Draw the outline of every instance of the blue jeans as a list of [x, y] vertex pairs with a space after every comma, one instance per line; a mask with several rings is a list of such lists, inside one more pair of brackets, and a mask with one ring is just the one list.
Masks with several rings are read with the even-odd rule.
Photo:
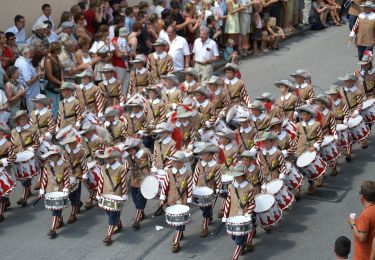
[[131, 189], [133, 201], [135, 205], [136, 209], [141, 209], [143, 210], [145, 208], [147, 200], [144, 198], [140, 190], [140, 188], [131, 187]]
[[207, 206], [209, 207], [201, 207], [200, 209], [202, 210], [202, 214], [203, 218], [212, 218], [213, 213], [212, 206]]
[[116, 212], [118, 211], [106, 211], [106, 212], [108, 216], [108, 225], [110, 225], [114, 226], [119, 224], [120, 216], [121, 212], [120, 211]]
[[78, 206], [80, 205], [81, 191], [81, 183], [79, 183], [78, 189], [73, 192], [69, 193], [69, 199], [71, 203], [72, 206]]
[[57, 118], [59, 104], [60, 98], [60, 94], [50, 91], [46, 89], [45, 91], [47, 98], [51, 99], [52, 101], [52, 112], [54, 120], [58, 119]]
[[243, 235], [241, 236], [232, 236], [232, 241], [233, 239], [236, 245], [241, 245], [241, 246], [245, 245], [247, 237], [247, 235]]

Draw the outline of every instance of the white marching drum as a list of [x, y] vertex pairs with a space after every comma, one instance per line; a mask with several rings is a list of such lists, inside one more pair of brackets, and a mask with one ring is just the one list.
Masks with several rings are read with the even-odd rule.
[[184, 205], [177, 204], [177, 205], [170, 206], [166, 208], [165, 215], [167, 224], [171, 225], [172, 226], [182, 226], [187, 224], [190, 220], [190, 209], [188, 206]]
[[333, 136], [326, 136], [323, 141], [321, 145], [320, 153], [323, 159], [327, 162], [333, 161], [339, 157], [340, 155], [340, 153], [336, 144]]
[[357, 116], [348, 120], [348, 125], [349, 131], [354, 142], [358, 142], [363, 140], [368, 137], [369, 133], [370, 133], [369, 129], [366, 125], [364, 121], [362, 116], [359, 115]]
[[375, 121], [375, 99], [370, 99], [363, 102], [362, 111], [361, 109], [360, 113], [363, 117], [366, 123], [371, 123]]
[[297, 167], [295, 167], [292, 163], [288, 162], [286, 162], [286, 175], [285, 182], [287, 186], [290, 191], [294, 191], [300, 187], [303, 183], [304, 182], [304, 178]]
[[265, 228], [271, 227], [277, 224], [281, 219], [282, 215], [282, 211], [278, 206], [274, 196], [272, 194], [268, 193], [264, 193], [260, 194], [255, 195], [255, 202], [256, 206], [254, 210], [256, 214], [258, 224]]
[[158, 178], [154, 176], [150, 175], [145, 177], [144, 177], [140, 186], [140, 190], [144, 198], [148, 199], [153, 199], [159, 196], [160, 196], [160, 184]]
[[50, 192], [45, 194], [44, 199], [45, 207], [50, 210], [61, 210], [68, 207], [68, 200], [69, 202], [68, 196], [66, 193], [62, 192]]
[[34, 152], [28, 151], [23, 151], [25, 152], [20, 152], [16, 154], [16, 159], [14, 164], [13, 165], [15, 171], [15, 175], [18, 180], [23, 180], [28, 179], [38, 174], [38, 171], [36, 167], [35, 161]]
[[227, 174], [225, 174], [221, 176], [222, 184], [221, 193], [228, 193], [228, 189], [229, 185], [233, 182], [233, 177]]
[[99, 207], [109, 211], [114, 211], [118, 212], [122, 210], [125, 203], [125, 200], [121, 197], [116, 195], [108, 194], [101, 194], [101, 195], [98, 200], [98, 205]]
[[100, 166], [97, 161], [92, 161], [88, 163], [87, 163], [89, 174], [88, 173], [87, 186], [89, 191], [95, 190], [97, 187], [99, 183], [101, 171]]
[[192, 193], [192, 203], [194, 206], [201, 207], [207, 207], [212, 205], [214, 196], [214, 193], [212, 189], [208, 187], [194, 187]]
[[309, 180], [315, 180], [322, 176], [325, 172], [327, 167], [327, 164], [315, 151], [311, 152], [307, 151], [303, 153], [298, 157], [296, 165], [301, 169], [302, 169], [306, 176]]
[[285, 210], [291, 207], [295, 200], [294, 201], [294, 196], [288, 189], [284, 184], [284, 181], [281, 179], [275, 179], [266, 184], [266, 189], [268, 193], [273, 194], [277, 202], [279, 207], [281, 210]]
[[60, 140], [61, 139], [67, 137], [68, 135], [71, 136], [75, 136], [80, 138], [80, 134], [79, 134], [78, 130], [71, 125], [69, 125], [61, 129], [60, 130], [56, 135], [56, 139]]
[[348, 131], [348, 126], [347, 126], [344, 124], [337, 124], [336, 129], [338, 137], [338, 142], [340, 147], [345, 147], [352, 144], [352, 142], [349, 130]]
[[234, 216], [227, 219], [226, 224], [227, 233], [233, 236], [238, 236], [247, 235], [251, 230], [252, 232], [252, 220], [250, 216]]
[[6, 168], [0, 168], [0, 197], [6, 194], [11, 192], [12, 190], [16, 185], [15, 183], [5, 169]]

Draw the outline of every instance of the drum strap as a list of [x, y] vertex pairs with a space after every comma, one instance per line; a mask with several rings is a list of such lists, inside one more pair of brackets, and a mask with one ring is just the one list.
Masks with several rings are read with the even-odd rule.
[[67, 119], [67, 117], [65, 109], [64, 101], [62, 101], [63, 110], [62, 108], [63, 112], [64, 119]]
[[25, 147], [25, 143], [22, 137], [21, 132], [19, 132], [17, 131], [18, 134], [21, 142], [22, 149], [26, 148]]
[[163, 164], [164, 165], [167, 159], [168, 158], [164, 158], [162, 147], [161, 141], [160, 143], [159, 141], [160, 154], [161, 152], [161, 157]]
[[269, 170], [271, 175], [271, 172], [277, 168], [278, 167], [272, 168], [272, 165], [270, 165], [268, 160], [266, 156], [267, 155], [265, 155], [262, 153], [264, 159], [265, 159], [267, 167]]
[[110, 185], [112, 188], [112, 192], [116, 192], [118, 188], [119, 187], [121, 182], [120, 182], [115, 186], [110, 175], [107, 168], [106, 170], [105, 168], [105, 172], [109, 180], [110, 184]]
[[36, 117], [36, 121], [38, 128], [39, 135], [42, 135], [41, 130], [40, 124], [39, 121], [39, 114], [37, 114]]
[[152, 105], [152, 101], [151, 100], [150, 105], [151, 111], [154, 119], [156, 119], [156, 117], [154, 109]]
[[244, 204], [243, 205], [239, 195], [238, 190], [238, 188], [234, 187], [237, 199], [240, 206], [243, 211], [245, 207], [247, 203], [247, 202]]
[[181, 201], [182, 201], [183, 193], [180, 189], [179, 184], [177, 181], [175, 174], [172, 174], [174, 179], [175, 184], [177, 192]]
[[[110, 99], [110, 103], [112, 104], [112, 99], [113, 99], [111, 95], [110, 94], [109, 90], [106, 85], [103, 84], [103, 86], [104, 86], [107, 97], [108, 98]], [[109, 83], [108, 84], [109, 86]]]
[[135, 128], [134, 122], [132, 118], [131, 120], [130, 120], [133, 132], [134, 133], [136, 133]]
[[52, 174], [54, 178], [55, 183], [59, 186], [63, 180], [63, 178], [59, 181], [58, 181], [53, 167], [49, 164], [49, 167]]
[[86, 107], [88, 104], [86, 97], [86, 92], [84, 87], [82, 90], [82, 93], [83, 95], [82, 94]]
[[247, 151], [248, 149], [248, 148], [245, 141], [244, 140], [243, 136], [239, 130], [239, 135], [244, 146]]
[[209, 180], [207, 179], [206, 170], [205, 172], [205, 167], [202, 167], [203, 171], [204, 181], [205, 181], [205, 185], [208, 186], [208, 184]]
[[344, 88], [343, 92], [347, 103], [350, 110], [351, 109], [355, 107], [355, 106], [352, 107], [349, 101], [349, 99], [347, 95], [347, 93]]

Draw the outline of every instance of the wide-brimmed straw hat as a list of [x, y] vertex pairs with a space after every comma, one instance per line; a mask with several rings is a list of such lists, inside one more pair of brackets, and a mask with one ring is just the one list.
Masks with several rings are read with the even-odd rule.
[[128, 62], [131, 63], [145, 63], [146, 59], [145, 55], [141, 54], [137, 54], [139, 55], [136, 55], [134, 59]]
[[282, 122], [279, 118], [273, 117], [275, 118], [272, 118], [270, 122], [269, 128], [270, 130], [273, 126], [277, 125], [281, 125], [283, 124], [283, 120]]
[[23, 116], [27, 116], [27, 111], [25, 110], [21, 110], [17, 111], [14, 118], [17, 119]]
[[275, 81], [274, 85], [279, 88], [281, 86], [285, 86], [289, 88], [290, 90], [295, 89], [295, 84], [290, 80], [280, 80], [276, 82]]
[[114, 147], [109, 147], [105, 148], [104, 152], [100, 153], [100, 152], [95, 154], [97, 157], [102, 159], [115, 158], [122, 156], [122, 154], [120, 150], [118, 148]]
[[265, 108], [262, 102], [261, 102], [257, 100], [253, 102], [249, 105], [250, 110], [251, 109], [256, 109], [262, 111], [266, 110], [265, 109]]
[[123, 150], [130, 150], [128, 149], [139, 147], [142, 143], [143, 141], [141, 139], [131, 138], [127, 138], [125, 141], [124, 145]]
[[234, 63], [227, 63], [224, 68], [224, 71], [229, 70], [238, 71], [238, 65]]
[[305, 79], [308, 79], [310, 75], [307, 71], [302, 69], [299, 69], [295, 71], [295, 72], [289, 75], [292, 77], [301, 77]]
[[99, 72], [114, 72], [115, 70], [114, 66], [111, 64], [105, 64], [102, 69], [99, 70]]
[[187, 92], [190, 94], [194, 94], [199, 93], [203, 95], [207, 98], [211, 97], [210, 96], [210, 94], [207, 88], [202, 86], [200, 86], [194, 90]]
[[313, 98], [314, 101], [318, 101], [323, 103], [327, 106], [329, 106], [331, 104], [330, 99], [327, 95], [321, 94], [320, 93], [317, 97]]
[[9, 134], [11, 131], [8, 125], [4, 124], [5, 123], [0, 123], [0, 132], [4, 133], [5, 134]]
[[184, 163], [189, 161], [189, 159], [183, 151], [180, 150], [176, 152], [172, 155], [174, 156], [167, 157], [169, 160], [177, 162], [184, 162]]
[[204, 143], [201, 147], [197, 147], [193, 152], [198, 154], [207, 153], [218, 153], [219, 151], [218, 146], [217, 148], [214, 144], [210, 143]]
[[190, 111], [186, 110], [183, 106], [179, 106], [178, 108], [177, 106], [176, 113], [176, 118], [187, 118], [192, 116], [192, 111]]
[[70, 143], [79, 143], [81, 142], [81, 138], [79, 136], [75, 135], [69, 135], [66, 137], [61, 141], [60, 142], [61, 145], [66, 145]]
[[33, 99], [30, 100], [37, 103], [45, 104], [44, 105], [48, 106], [50, 103], [49, 97], [48, 99], [44, 94], [39, 94]]
[[107, 107], [105, 110], [104, 115], [103, 113], [103, 117], [107, 117], [116, 116], [119, 114], [119, 111], [113, 107]]
[[154, 85], [152, 86], [145, 87], [145, 89], [147, 92], [152, 91], [154, 91], [160, 99], [162, 96], [161, 88], [159, 86], [155, 85]]
[[228, 173], [227, 171], [227, 175], [234, 177], [239, 177], [245, 174], [245, 168], [243, 164], [236, 164], [235, 166], [230, 168], [229, 171]]
[[360, 62], [357, 63], [360, 65], [366, 65], [372, 62], [373, 60], [373, 56], [369, 54], [365, 54], [365, 56], [364, 54]]
[[89, 122], [85, 122], [87, 123], [84, 123], [80, 132], [78, 133], [82, 135], [83, 135], [94, 130], [96, 130], [96, 126], [93, 124]]
[[232, 140], [235, 139], [235, 132], [232, 130], [228, 128], [225, 128], [223, 129], [217, 133], [215, 134], [220, 137], [224, 137]]
[[199, 77], [198, 74], [194, 68], [190, 67], [187, 68], [181, 72], [184, 74], [188, 74], [194, 77], [196, 81], [197, 80], [198, 80]]
[[302, 112], [306, 112], [312, 115], [312, 117], [316, 117], [317, 115], [317, 111], [316, 113], [315, 109], [308, 105], [304, 105], [304, 106], [296, 108], [296, 111]]
[[260, 142], [268, 140], [269, 141], [273, 141], [277, 140], [278, 137], [274, 134], [269, 132], [263, 132], [262, 136], [260, 138], [256, 139], [256, 142]]
[[338, 88], [338, 86], [336, 85], [331, 85], [329, 89], [324, 92], [328, 95], [338, 94], [339, 93]]
[[206, 83], [207, 84], [209, 84], [222, 85], [223, 81], [220, 77], [213, 75], [212, 75]]
[[259, 101], [268, 102], [274, 102], [275, 100], [275, 99], [272, 94], [268, 92], [264, 92], [260, 97], [255, 97], [254, 99]]
[[178, 79], [175, 74], [171, 73], [170, 73], [166, 75], [163, 75], [159, 78], [166, 80], [171, 80], [176, 86], [180, 84], [179, 80]]
[[76, 87], [74, 83], [68, 82], [63, 82], [60, 88], [62, 90], [72, 90], [72, 91], [76, 90]]
[[151, 131], [156, 134], [164, 132], [168, 132], [172, 133], [173, 131], [173, 125], [171, 123], [167, 122], [163, 122], [161, 123], [156, 125], [156, 126], [155, 130]]
[[337, 78], [339, 79], [337, 80], [344, 81], [349, 81], [347, 80], [354, 81], [358, 79], [358, 77], [353, 73], [349, 73], [345, 75], [345, 76]]
[[94, 75], [92, 70], [83, 70], [85, 71], [80, 72], [82, 73], [76, 74], [76, 77], [82, 78], [84, 77], [88, 77], [92, 78]]
[[365, 8], [373, 8], [371, 9], [375, 8], [375, 3], [374, 5], [372, 1], [366, 1], [366, 2], [360, 5], [360, 7]]
[[167, 41], [166, 40], [162, 38], [159, 38], [151, 45], [156, 46], [163, 46], [161, 45], [167, 46], [169, 45]]
[[242, 158], [246, 157], [251, 159], [254, 160], [256, 159], [256, 151], [248, 150], [243, 151], [241, 154], [238, 154], [234, 157], [238, 158]]
[[62, 151], [60, 147], [56, 145], [51, 145], [53, 146], [48, 147], [48, 151], [40, 156], [44, 159], [46, 159], [51, 156], [54, 155], [58, 154], [61, 155]]

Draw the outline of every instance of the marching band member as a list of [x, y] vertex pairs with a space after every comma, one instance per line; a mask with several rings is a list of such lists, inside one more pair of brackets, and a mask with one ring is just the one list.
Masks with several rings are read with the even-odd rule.
[[314, 92], [312, 86], [308, 83], [306, 82], [308, 78], [308, 74], [304, 70], [299, 69], [294, 73], [289, 75], [294, 78], [295, 82], [295, 87], [297, 91], [299, 99], [300, 104], [302, 105], [309, 104], [311, 99], [314, 97]]
[[[11, 131], [11, 142], [14, 148], [14, 152], [17, 153], [24, 151], [30, 151], [34, 152], [38, 148], [39, 144], [39, 136], [35, 128], [30, 126], [29, 122], [28, 124], [27, 111], [25, 110], [20, 110], [16, 112], [15, 119], [17, 127]], [[23, 193], [21, 198], [17, 202], [18, 205], [22, 205], [23, 207], [27, 206], [27, 200], [31, 194], [31, 177], [21, 181], [23, 188]]]
[[256, 136], [259, 138], [268, 127], [271, 120], [271, 117], [265, 112], [265, 108], [261, 101], [253, 101], [255, 102], [251, 103], [249, 107], [251, 112], [251, 119], [257, 132]]
[[288, 118], [289, 120], [293, 120], [295, 116], [294, 115], [295, 107], [296, 109], [299, 105], [299, 100], [297, 96], [292, 93], [295, 91], [295, 87], [293, 83], [289, 80], [281, 80], [279, 81], [274, 83], [275, 86], [279, 88], [281, 95], [276, 101], [276, 105], [281, 108], [283, 113], [283, 117], [281, 118]]
[[[208, 187], [214, 191], [214, 194], [218, 195], [220, 191], [221, 185], [222, 166], [218, 164], [214, 156], [220, 150], [214, 145], [209, 143], [205, 143], [203, 147], [196, 152], [199, 156], [199, 159], [195, 168], [193, 179], [193, 185], [197, 187]], [[211, 205], [207, 207], [201, 207], [203, 218], [203, 225], [200, 236], [203, 237], [208, 237], [208, 226], [209, 222], [213, 220], [213, 210]]]
[[257, 162], [257, 160], [256, 151], [252, 150], [245, 150], [240, 154], [236, 156], [240, 162], [244, 167], [245, 174], [248, 181], [248, 182], [252, 184], [254, 188], [254, 195], [261, 193], [261, 185], [263, 181], [263, 175], [260, 167]]
[[[348, 106], [349, 110], [349, 112], [353, 118], [357, 116], [362, 109], [363, 103], [363, 95], [364, 95], [362, 87], [363, 87], [359, 82], [357, 76], [353, 73], [349, 73], [343, 77], [339, 77], [338, 79], [343, 82], [344, 86], [339, 88], [339, 92], [342, 97], [344, 97], [344, 101], [347, 106]], [[367, 138], [362, 141], [362, 148], [365, 149], [369, 146], [368, 145]]]
[[250, 113], [246, 112], [242, 112], [233, 120], [240, 124], [240, 127], [236, 129], [236, 133], [239, 137], [240, 141], [239, 152], [242, 152], [246, 150], [250, 150], [254, 145], [254, 139], [256, 135], [257, 131], [256, 130], [253, 126], [250, 117]]
[[[220, 158], [220, 153], [224, 153], [224, 158], [225, 170], [229, 170], [231, 166], [235, 164], [236, 160], [235, 156], [239, 149], [237, 142], [235, 140], [236, 136], [235, 132], [228, 128], [225, 128], [215, 134], [218, 136], [219, 140], [219, 148], [223, 151], [220, 151], [219, 156]], [[219, 211], [217, 215], [218, 218], [222, 218], [224, 214], [225, 200], [222, 200], [221, 206]]]
[[83, 103], [82, 107], [87, 111], [87, 110], [99, 115], [100, 116], [103, 112], [104, 106], [102, 93], [100, 88], [91, 81], [93, 77], [93, 72], [89, 70], [86, 70], [81, 73], [75, 76], [81, 78], [81, 82], [82, 82], [79, 86], [81, 93]]
[[295, 152], [297, 147], [297, 141], [296, 137], [290, 134], [285, 130], [282, 127], [283, 122], [280, 119], [276, 118], [272, 118], [270, 124], [269, 128], [269, 132], [270, 132], [277, 136], [276, 143], [276, 147], [281, 150], [281, 151], [283, 155], [286, 160], [293, 161], [294, 159]]
[[[10, 129], [7, 125], [3, 124], [0, 124], [0, 163], [1, 167], [4, 167], [4, 169], [8, 170], [10, 165], [14, 162], [16, 158], [12, 144], [12, 143], [5, 137], [11, 133]], [[6, 195], [0, 196], [0, 221], [1, 223], [4, 219], [4, 212], [10, 205], [9, 194], [4, 194]]]
[[185, 81], [181, 83], [184, 93], [188, 93], [195, 90], [200, 86], [199, 77], [198, 73], [196, 72], [194, 68], [190, 67], [189, 67], [182, 71], [185, 77]]
[[228, 91], [228, 94], [229, 98], [228, 102], [230, 105], [237, 104], [242, 104], [248, 106], [250, 105], [250, 97], [249, 97], [244, 84], [243, 80], [236, 77], [236, 74], [238, 70], [238, 66], [236, 64], [232, 63], [227, 63], [224, 68], [225, 76], [224, 83], [225, 87]]
[[63, 139], [60, 143], [65, 149], [65, 161], [69, 164], [71, 171], [71, 175], [69, 176], [70, 184], [70, 189], [69, 198], [72, 207], [70, 215], [68, 222], [70, 224], [76, 222], [77, 218], [76, 216], [80, 211], [80, 207], [82, 206], [81, 197], [81, 181], [88, 178], [88, 168], [87, 163], [86, 152], [81, 144], [82, 140], [80, 137], [71, 135]]
[[150, 151], [146, 148], [142, 147], [142, 139], [136, 139], [129, 137], [125, 142], [124, 149], [128, 154], [127, 158], [128, 166], [128, 170], [130, 174], [130, 183], [133, 201], [135, 205], [136, 209], [136, 213], [135, 220], [132, 227], [137, 230], [140, 228], [140, 223], [145, 217], [144, 209], [146, 205], [147, 199], [144, 198], [140, 190], [140, 186], [143, 178], [150, 175], [152, 163]]
[[[52, 140], [52, 137], [55, 133], [56, 126], [54, 121], [52, 112], [48, 107], [50, 104], [50, 100], [46, 96], [42, 94], [38, 94], [35, 99], [31, 99], [34, 103], [36, 109], [31, 112], [29, 124], [36, 129], [40, 138], [46, 139], [50, 141]], [[41, 173], [39, 179], [34, 188], [35, 190], [39, 189], [41, 184]], [[43, 165], [37, 165], [41, 167]]]
[[80, 103], [73, 95], [76, 88], [74, 84], [67, 82], [63, 82], [60, 88], [61, 90], [61, 94], [63, 97], [59, 104], [59, 108], [58, 112], [56, 132], [65, 127], [69, 125], [76, 126], [74, 127], [79, 128], [83, 119], [82, 114]]
[[[191, 167], [188, 163], [189, 159], [183, 151], [177, 151], [173, 156], [167, 158], [172, 161], [173, 167], [167, 170], [166, 176], [160, 197], [160, 205], [166, 205], [170, 206], [178, 204], [186, 205], [192, 202], [192, 197], [193, 179]], [[185, 226], [176, 226], [176, 232], [175, 236], [173, 240], [172, 251], [173, 253], [177, 253], [180, 249], [180, 241], [183, 235], [183, 231], [185, 231]]]
[[111, 106], [121, 105], [125, 103], [125, 99], [121, 92], [122, 88], [121, 82], [114, 77], [114, 73], [115, 69], [112, 64], [105, 64], [101, 71], [102, 72], [104, 76], [104, 81], [100, 82], [98, 86], [101, 92], [101, 96], [103, 100], [103, 107], [102, 111]]
[[179, 106], [172, 116], [176, 118], [175, 125], [181, 132], [183, 137], [181, 150], [190, 149], [192, 152], [193, 146], [196, 140], [197, 134], [194, 124], [191, 121], [192, 112], [187, 110], [183, 107]]
[[[317, 113], [312, 107], [306, 105], [295, 109], [300, 112], [301, 121], [297, 123], [297, 144], [296, 157], [300, 156], [303, 152], [308, 151], [312, 152], [313, 151], [319, 151], [321, 144], [323, 140], [322, 130], [320, 122], [316, 121]], [[308, 194], [315, 194], [315, 184], [313, 181], [309, 181]], [[317, 185], [321, 186], [322, 184], [321, 180], [317, 180]]]
[[164, 83], [163, 99], [166, 105], [167, 111], [173, 110], [176, 108], [177, 104], [181, 103], [183, 100], [183, 93], [181, 89], [179, 88], [179, 84], [180, 84], [177, 78], [174, 74], [168, 74], [160, 77], [163, 79]]
[[[320, 94], [315, 98], [313, 99], [315, 103], [315, 106], [318, 112], [321, 113], [322, 117], [322, 132], [323, 136], [333, 135], [336, 142], [338, 138], [336, 130], [336, 125], [335, 116], [334, 112], [330, 110], [332, 104], [331, 101], [328, 96], [321, 94]], [[337, 174], [337, 160], [335, 160], [331, 162], [332, 169], [331, 176], [336, 176]]]
[[[331, 98], [333, 104], [331, 107], [332, 112], [335, 114], [335, 118], [336, 124], [345, 124], [347, 125], [348, 120], [350, 116], [348, 106], [343, 102], [336, 85], [332, 85], [327, 91], [324, 92]], [[351, 161], [351, 157], [352, 145], [350, 144], [345, 147], [346, 159], [347, 162]]]
[[168, 46], [168, 42], [162, 38], [158, 38], [152, 45], [153, 45], [155, 49], [155, 52], [151, 53], [148, 55], [147, 64], [147, 69], [151, 74], [153, 81], [157, 82], [160, 80], [160, 76], [165, 75], [171, 73], [173, 73], [174, 69], [172, 56], [165, 51], [166, 47]]
[[[233, 183], [229, 185], [228, 190], [228, 195], [226, 200], [225, 209], [225, 215], [221, 221], [226, 222], [229, 217], [239, 216], [240, 215], [251, 216], [255, 208], [255, 202], [254, 198], [255, 194], [254, 188], [251, 184], [247, 179], [244, 168], [243, 164], [238, 164], [230, 170], [228, 174], [234, 177]], [[236, 248], [233, 255], [232, 260], [237, 260], [239, 256], [244, 250], [249, 252], [254, 250], [254, 246], [252, 242], [253, 237], [255, 232], [254, 228], [248, 235], [238, 236], [232, 236], [232, 238], [236, 244]]]
[[375, 92], [375, 69], [373, 66], [373, 55], [370, 51], [366, 51], [365, 50], [364, 55], [359, 63], [358, 63], [361, 67], [360, 69], [356, 69], [355, 71], [355, 75], [363, 80], [363, 85], [365, 93], [365, 95], [367, 99], [374, 98]]
[[138, 138], [143, 137], [144, 133], [144, 129], [146, 129], [146, 125], [147, 117], [146, 113], [144, 113], [142, 100], [138, 98], [133, 98], [135, 99], [130, 100], [125, 104], [125, 108], [129, 108], [130, 111], [128, 113], [124, 113], [124, 117], [127, 123], [127, 136], [129, 137]]
[[215, 110], [215, 114], [219, 115], [221, 112], [221, 117], [225, 117], [225, 113], [228, 109], [228, 101], [229, 103], [228, 90], [224, 88], [223, 87], [223, 80], [215, 75], [214, 75], [210, 77], [210, 78], [206, 83], [206, 85], [210, 91], [210, 99], [211, 101], [214, 105]]
[[195, 100], [190, 97], [185, 97], [181, 105], [185, 110], [191, 112], [190, 120], [194, 126], [196, 132], [197, 131], [198, 131], [204, 127], [206, 128], [206, 125], [202, 114], [198, 109]]
[[145, 105], [146, 109], [147, 121], [151, 130], [153, 130], [157, 124], [161, 124], [160, 123], [165, 121], [166, 119], [166, 110], [164, 101], [162, 99], [161, 89], [157, 86], [149, 86], [151, 87], [146, 87], [146, 90], [148, 94], [149, 100], [148, 98]]
[[283, 112], [280, 106], [275, 105], [275, 100], [271, 93], [267, 92], [265, 92], [259, 97], [255, 97], [254, 99], [262, 102], [264, 106], [266, 114], [268, 114], [271, 118], [275, 118], [275, 117], [279, 118], [283, 118]]
[[[97, 157], [106, 161], [107, 162], [101, 166], [101, 172], [100, 179], [98, 187], [98, 195], [100, 198], [101, 194], [110, 194], [120, 196], [125, 202], [128, 198], [128, 190], [126, 178], [127, 170], [127, 165], [123, 165], [118, 162], [117, 158], [121, 157], [121, 152], [117, 149], [113, 147], [109, 147], [105, 149], [104, 153], [97, 153]], [[123, 226], [120, 219], [121, 211], [107, 211], [106, 212], [108, 216], [108, 229], [105, 237], [103, 241], [106, 245], [112, 244], [112, 234], [114, 233], [114, 229], [116, 226], [116, 233], [121, 231]]]
[[216, 120], [216, 116], [214, 104], [209, 100], [210, 94], [209, 96], [209, 91], [204, 87], [201, 86], [190, 92], [188, 92], [194, 94], [195, 103], [198, 111], [199, 112], [201, 113], [204, 121], [204, 125], [208, 128], [212, 127], [214, 124]]
[[[69, 180], [70, 168], [68, 164], [64, 159], [62, 155], [62, 151], [60, 147], [56, 145], [52, 145], [52, 146], [48, 148], [48, 152], [42, 155], [43, 159], [47, 160], [44, 168], [42, 174], [42, 183], [41, 188], [39, 191], [39, 196], [43, 197], [46, 193], [55, 191], [64, 192], [64, 194], [68, 194], [69, 188]], [[62, 210], [52, 210], [51, 228], [47, 235], [54, 239], [57, 235], [56, 230], [64, 225], [62, 214]]]
[[154, 158], [152, 167], [161, 170], [172, 167], [172, 161], [168, 158], [173, 156], [176, 151], [180, 149], [181, 144], [177, 144], [172, 138], [173, 128], [172, 124], [166, 122], [162, 122], [156, 126], [156, 129], [152, 133], [158, 135], [158, 139], [156, 141], [153, 152]]
[[[104, 152], [105, 148], [105, 143], [101, 137], [96, 134], [96, 126], [90, 123], [85, 123], [82, 127], [81, 131], [78, 133], [83, 136], [86, 143], [87, 150], [86, 157], [92, 159], [90, 160], [94, 160], [97, 152]], [[86, 209], [90, 209], [94, 207], [93, 200], [97, 191], [98, 190], [94, 189], [90, 191], [89, 192], [89, 196], [84, 206]], [[89, 178], [84, 178], [84, 183], [89, 182]]]
[[128, 98], [132, 96], [137, 93], [143, 95], [145, 94], [145, 87], [153, 83], [153, 81], [151, 73], [144, 67], [145, 61], [145, 57], [143, 54], [135, 55], [135, 59], [131, 60], [130, 63], [134, 64], [134, 68], [135, 69], [130, 72], [130, 78], [128, 90]]
[[112, 141], [111, 144], [113, 145], [122, 142], [124, 142], [127, 137], [128, 137], [127, 131], [128, 125], [127, 127], [127, 122], [123, 117], [119, 117], [119, 111], [116, 109], [112, 107], [107, 107], [103, 116], [106, 120], [104, 123], [104, 127], [108, 130], [111, 136]]
[[257, 154], [257, 162], [261, 169], [263, 176], [263, 183], [262, 188], [264, 189], [266, 184], [272, 180], [280, 178], [280, 176], [285, 176], [286, 172], [285, 158], [282, 152], [276, 145], [277, 136], [273, 134], [268, 132], [264, 132], [262, 136], [256, 140], [259, 150]]

